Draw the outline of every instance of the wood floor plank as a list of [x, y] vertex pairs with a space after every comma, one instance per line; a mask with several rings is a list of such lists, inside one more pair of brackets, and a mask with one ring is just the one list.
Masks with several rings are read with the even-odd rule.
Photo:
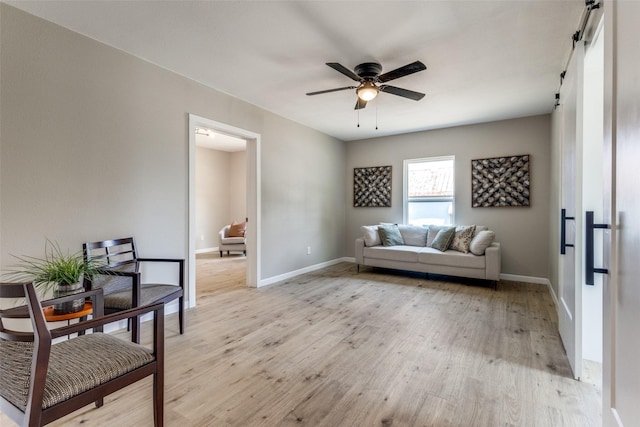
[[[178, 335], [174, 313], [166, 322], [165, 414], [167, 426], [438, 426], [598, 426], [601, 422], [600, 399], [595, 385], [573, 381], [557, 330], [555, 308], [546, 286], [501, 280], [496, 292], [484, 282], [378, 269], [365, 269], [358, 274], [352, 263], [341, 263], [256, 290], [244, 286], [245, 257], [241, 256], [221, 257], [216, 253], [197, 256], [197, 307], [186, 311], [186, 335]], [[152, 426], [151, 384], [147, 379], [107, 398], [102, 408], [87, 407], [57, 422], [53, 426]], [[143, 324], [142, 342], [150, 342], [150, 324]], [[14, 425], [0, 413], [2, 427]]]

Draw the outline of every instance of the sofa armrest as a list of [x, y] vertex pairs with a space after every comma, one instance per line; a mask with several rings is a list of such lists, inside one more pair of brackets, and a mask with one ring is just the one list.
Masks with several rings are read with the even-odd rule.
[[220, 230], [218, 234], [219, 234], [219, 244], [222, 244], [222, 241], [226, 236], [227, 225]]
[[363, 254], [365, 244], [364, 243], [364, 239], [362, 238], [357, 238], [355, 241], [355, 260], [356, 264], [362, 264], [364, 263]]
[[486, 278], [488, 280], [492, 280], [499, 281], [501, 269], [501, 248], [500, 243], [494, 242], [485, 250]]

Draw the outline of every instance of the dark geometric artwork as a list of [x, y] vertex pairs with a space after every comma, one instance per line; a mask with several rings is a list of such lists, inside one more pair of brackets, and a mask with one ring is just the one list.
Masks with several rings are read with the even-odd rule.
[[472, 174], [472, 207], [504, 207], [508, 206], [525, 207], [530, 206], [530, 155], [513, 156], [471, 160]]
[[381, 166], [375, 167], [354, 168], [354, 207], [391, 207], [391, 176], [392, 166]]

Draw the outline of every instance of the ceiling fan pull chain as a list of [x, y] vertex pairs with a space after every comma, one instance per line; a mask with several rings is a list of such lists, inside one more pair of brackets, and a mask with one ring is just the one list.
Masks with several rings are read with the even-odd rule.
[[357, 126], [359, 129], [360, 125], [359, 114], [359, 110], [357, 110]]
[[376, 100], [376, 125], [375, 129], [378, 130], [378, 103]]

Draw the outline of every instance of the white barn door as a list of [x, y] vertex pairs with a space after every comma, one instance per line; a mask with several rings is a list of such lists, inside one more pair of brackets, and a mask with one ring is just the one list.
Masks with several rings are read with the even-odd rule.
[[581, 177], [582, 115], [582, 85], [584, 54], [584, 42], [577, 42], [560, 92], [561, 137], [561, 206], [563, 215], [561, 221], [561, 240], [566, 242], [559, 264], [559, 331], [575, 378], [580, 378], [582, 374], [582, 294], [580, 269], [582, 265], [581, 234], [578, 227], [581, 223]]

